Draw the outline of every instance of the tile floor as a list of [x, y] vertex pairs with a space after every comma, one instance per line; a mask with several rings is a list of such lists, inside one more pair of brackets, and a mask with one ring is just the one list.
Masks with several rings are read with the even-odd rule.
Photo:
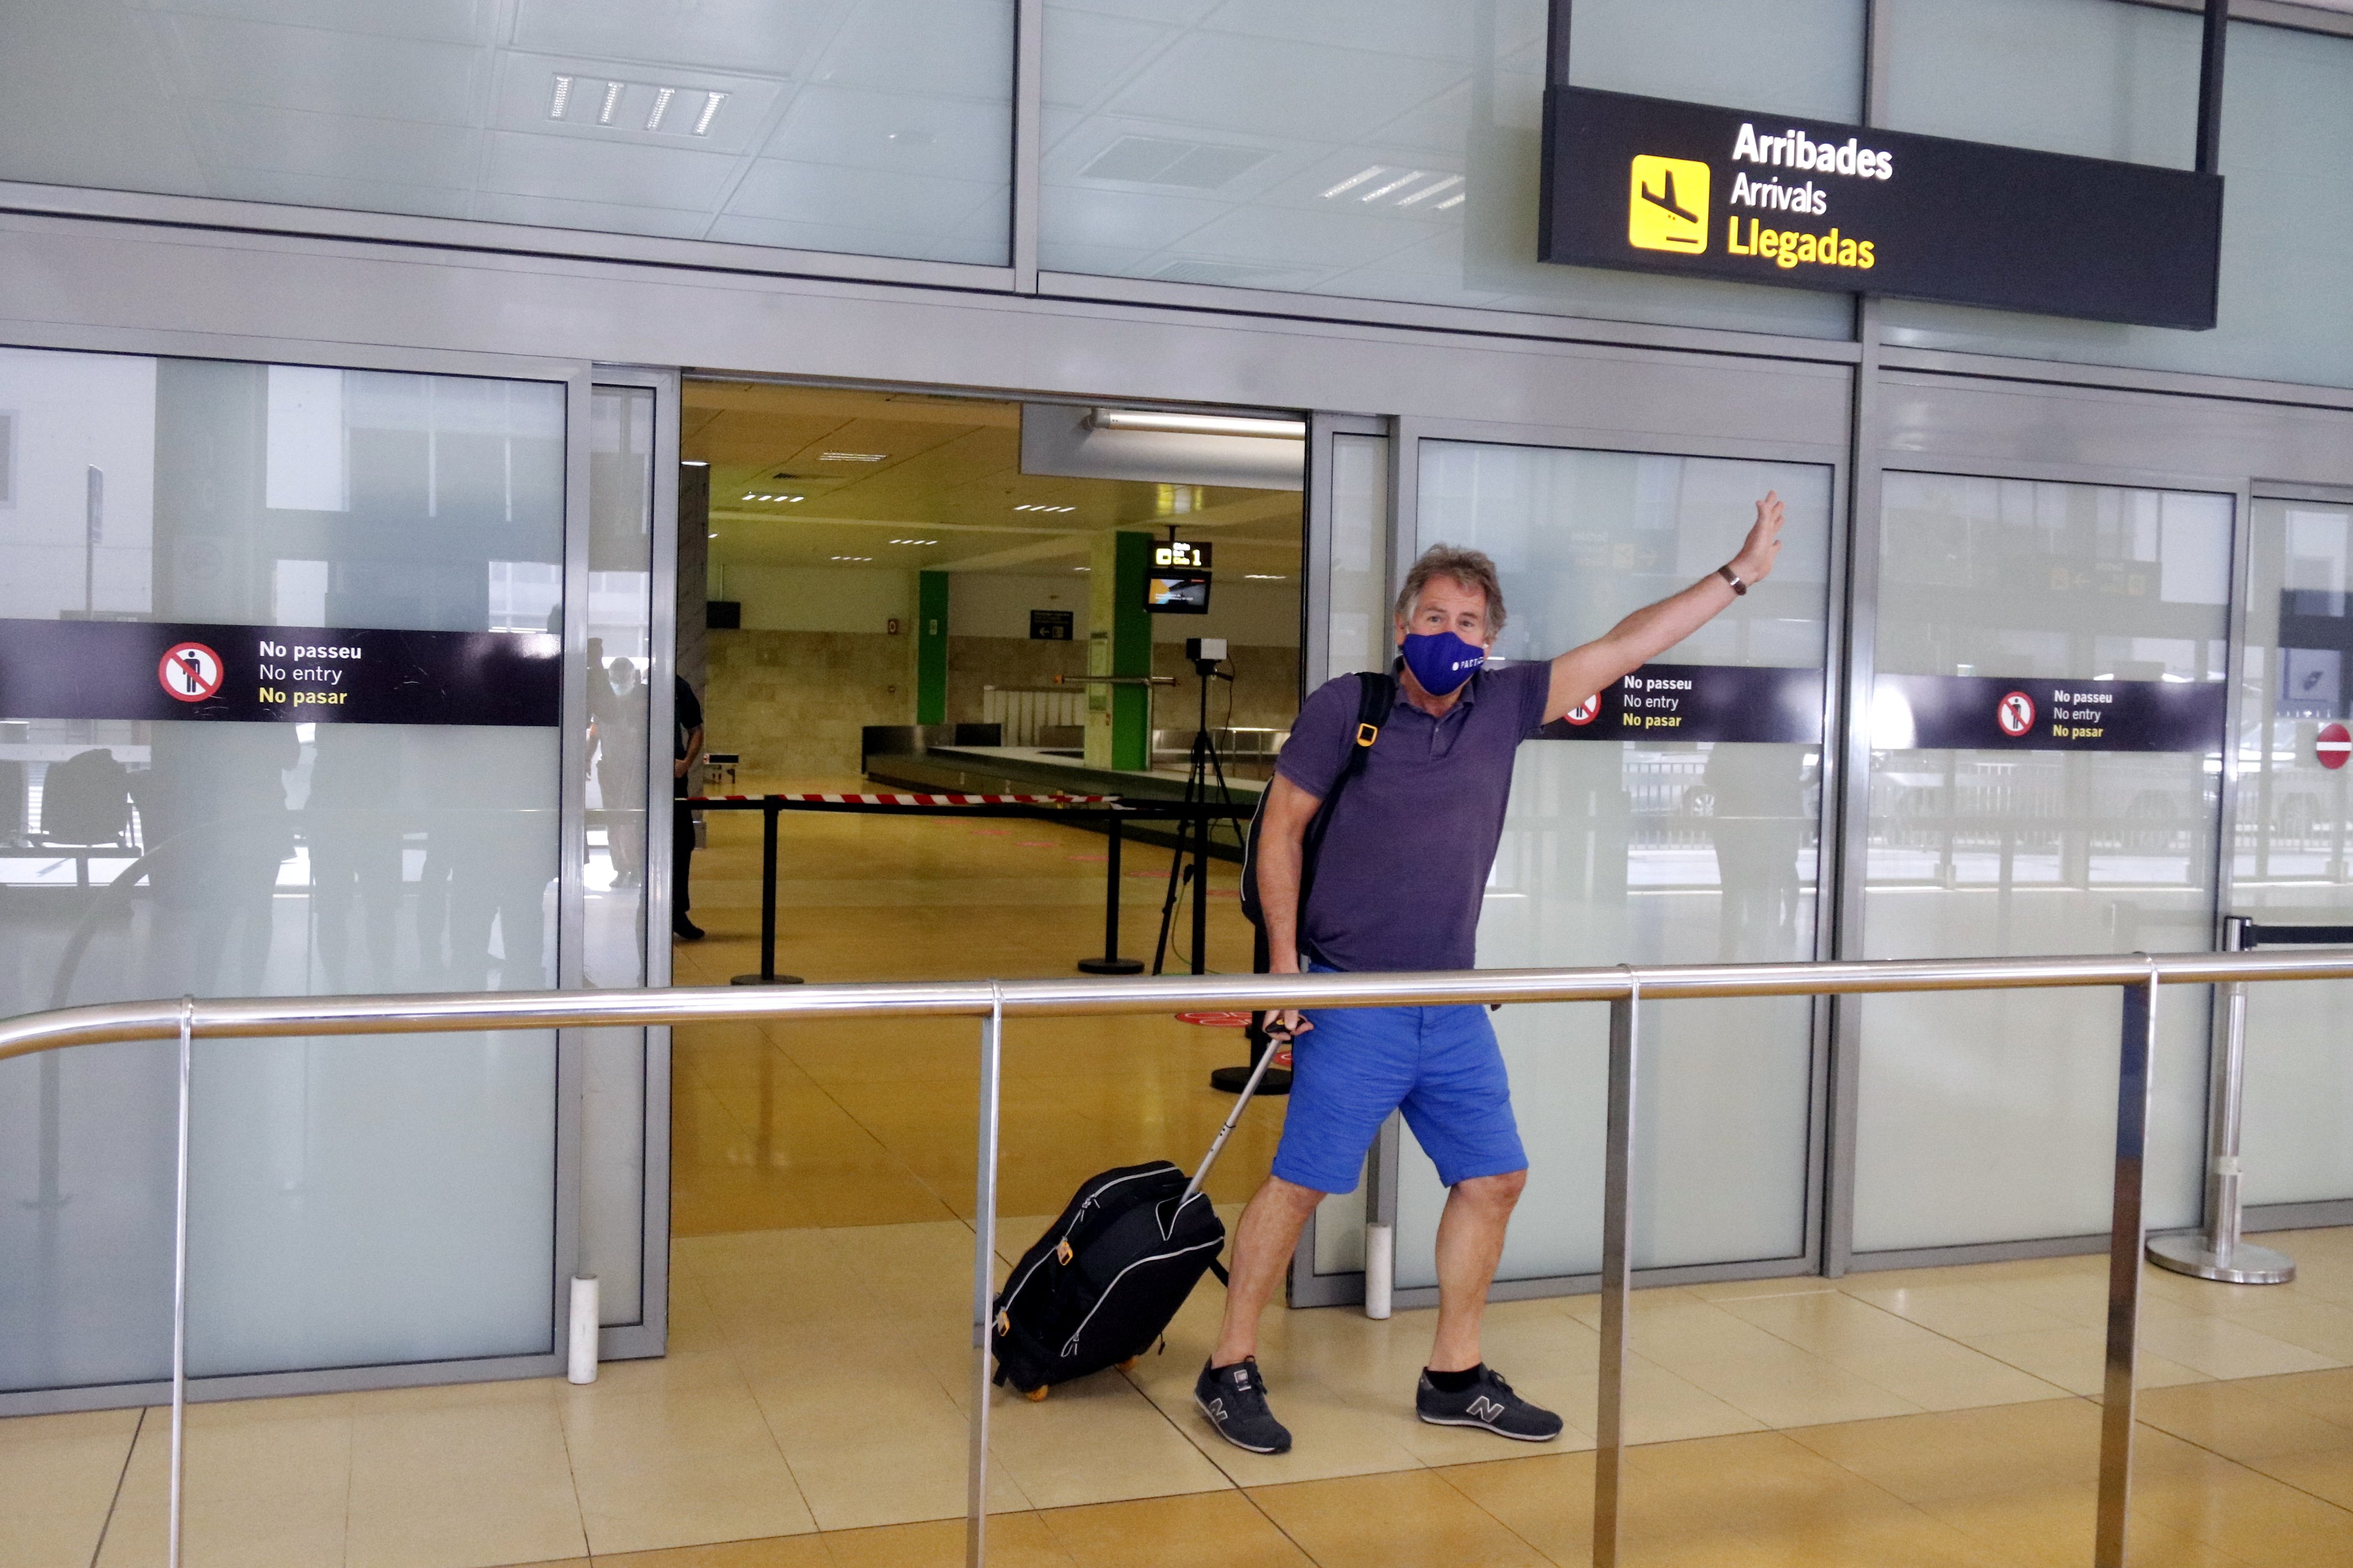
[[[586, 1390], [552, 1380], [203, 1405], [190, 1415], [190, 1563], [458, 1568], [612, 1562], [644, 1568], [850, 1568], [961, 1563], [971, 1195], [969, 1027], [923, 1023], [702, 1030], [678, 1045], [671, 1354], [611, 1365]], [[1643, 1291], [1635, 1301], [1626, 1560], [1643, 1565], [2074, 1564], [2089, 1562], [2104, 1265], [2077, 1258]], [[1571, 1424], [1562, 1443], [1539, 1451], [1413, 1421], [1407, 1400], [1431, 1314], [1373, 1322], [1348, 1310], [1270, 1313], [1264, 1356], [1294, 1453], [1258, 1458], [1219, 1444], [1189, 1406], [1189, 1389], [1220, 1300], [1213, 1285], [1187, 1305], [1163, 1354], [1030, 1403], [997, 1396], [992, 1562], [1116, 1568], [1588, 1563], [1596, 1307], [1591, 1298], [1500, 1304], [1491, 1319], [1491, 1359]], [[2353, 1228], [2271, 1237], [2301, 1262], [2294, 1286], [2233, 1290], [2153, 1272], [2147, 1277], [2134, 1562], [2353, 1565]], [[1101, 937], [1101, 842], [1047, 825], [812, 819], [793, 826], [781, 915], [785, 967], [820, 979], [1060, 973]], [[1000, 1253], [1016, 1254], [1085, 1173], [1154, 1151], [1191, 1157], [1225, 1110], [1205, 1070], [1240, 1055], [1233, 1032], [1145, 1018], [1026, 1022], [1008, 1043], [1004, 1204]], [[166, 1414], [132, 1410], [0, 1421], [0, 1568], [152, 1563], [162, 1557]], [[721, 821], [697, 890], [711, 941], [679, 952], [681, 982], [716, 981], [754, 966], [755, 821]], [[1229, 1213], [1264, 1169], [1281, 1119], [1273, 1101], [1248, 1122], [1212, 1189]], [[1128, 950], [1148, 939], [1166, 861], [1140, 857], [1128, 889]], [[1245, 938], [1221, 899], [1211, 962], [1240, 968]], [[900, 882], [933, 894], [929, 910], [893, 903]]]

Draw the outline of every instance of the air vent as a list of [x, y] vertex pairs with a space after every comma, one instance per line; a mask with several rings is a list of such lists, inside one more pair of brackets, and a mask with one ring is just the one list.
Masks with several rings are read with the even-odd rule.
[[1079, 172], [1082, 178], [1176, 186], [1206, 190], [1219, 188], [1271, 156], [1269, 150], [1228, 144], [1211, 144], [1181, 140], [1129, 135], [1122, 137]]

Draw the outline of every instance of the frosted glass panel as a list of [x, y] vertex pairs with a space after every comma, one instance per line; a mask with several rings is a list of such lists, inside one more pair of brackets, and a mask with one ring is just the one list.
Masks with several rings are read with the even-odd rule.
[[[2211, 945], [2219, 754], [1873, 749], [1862, 956], [1886, 958], [2204, 950]], [[2215, 682], [2223, 679], [2232, 502], [2223, 496], [1891, 472], [1883, 487], [1876, 656], [1882, 674]], [[2103, 990], [1864, 997], [1854, 1226], [1859, 1252], [2092, 1234], [2108, 1226], [2120, 1019], [2117, 993]], [[2149, 1149], [2148, 1212], [2153, 1227], [2196, 1222], [2210, 999], [2205, 987], [2178, 987], [2161, 994]]]
[[[1546, 0], [1373, 0], [1271, 5], [1245, 0], [1144, 6], [1115, 0], [1047, 0], [1039, 264], [1052, 270], [1840, 337], [1851, 327], [1848, 303], [1831, 295], [1548, 266], [1535, 261]], [[1859, 0], [1677, 0], [1578, 3], [1571, 70], [1579, 83], [1712, 100], [1741, 89], [1756, 107], [1851, 120], [1858, 110], [1863, 8]]]
[[[1819, 747], [1806, 744], [1533, 742], [1521, 748], [1500, 852], [1483, 906], [1477, 958], [1481, 967], [1812, 958], [1818, 869]], [[1419, 542], [1476, 546], [1496, 558], [1510, 615], [1498, 650], [1509, 658], [1547, 658], [1602, 633], [1627, 613], [1684, 586], [1733, 556], [1767, 489], [1788, 503], [1785, 549], [1775, 575], [1661, 660], [1820, 668], [1825, 647], [1831, 471], [1810, 466], [1428, 441], [1419, 447]], [[1644, 1008], [1634, 1250], [1641, 1267], [1798, 1256], [1803, 1251], [1814, 1010], [1805, 998], [1758, 1003], [1680, 1002]], [[1532, 1171], [1498, 1276], [1508, 1280], [1588, 1272], [1598, 1268], [1607, 1009], [1593, 1005], [1512, 1006], [1496, 1015]], [[1433, 1166], [1409, 1137], [1404, 1145], [1398, 1219], [1398, 1283], [1434, 1284], [1433, 1237], [1443, 1194]]]
[[1326, 677], [1387, 668], [1390, 652], [1388, 574], [1389, 440], [1380, 436], [1339, 434], [1333, 437], [1329, 640]]
[[[554, 980], [559, 730], [540, 726], [128, 721], [0, 713], [0, 1013], [136, 997], [546, 987]], [[32, 352], [0, 352], [0, 405], [19, 412], [16, 458], [25, 501], [0, 548], [0, 616], [16, 622], [147, 621], [452, 631], [546, 630], [554, 599], [524, 627], [501, 627], [492, 585], [554, 572], [561, 559], [565, 412], [560, 384]], [[497, 1036], [199, 1042], [195, 1070], [190, 1355], [198, 1375], [548, 1351], [554, 1241], [554, 1052], [544, 1032]], [[117, 1046], [0, 1066], [0, 1389], [57, 1387], [159, 1378], [168, 1372], [173, 1077], [169, 1046]]]
[[[2340, 154], [2353, 141], [2353, 39], [2241, 23], [2230, 28], [2220, 161], [2226, 182], [2217, 327], [2204, 332], [2091, 323], [1891, 300], [1883, 313], [1889, 342], [1915, 346], [2274, 379], [2325, 385], [2353, 385], [2353, 294], [2342, 287], [2344, 256], [2353, 253], [2353, 170]], [[1924, 130], [1967, 123], [1992, 139], [2188, 166], [2195, 98], [2196, 16], [2105, 0], [2021, 0], [1998, 5], [1907, 0], [1897, 9], [1943, 39], [1936, 53], [1895, 58], [1891, 83], [1899, 125]], [[2088, 10], [2105, 16], [2109, 42], [2086, 48], [2086, 32], [2071, 21]], [[1971, 19], [1992, 11], [2008, 19], [2002, 28]], [[2048, 91], [2038, 85], [2063, 71], [2064, 87]], [[2041, 50], [2047, 67], [2020, 58]], [[1945, 38], [1965, 28], [1974, 42]]]
[[1008, 258], [1013, 0], [774, 0], [774, 4], [644, 6], [597, 0], [522, 0], [495, 7], [350, 0], [330, 6], [160, 0], [160, 4], [12, 7], [0, 81], [0, 179], [542, 226], [1004, 265]]
[[[2353, 561], [2353, 506], [2257, 500], [2253, 506], [2243, 649], [2238, 672], [2248, 721], [2238, 735], [2240, 780], [2234, 836], [2232, 911], [2275, 923], [2353, 923], [2353, 875], [2348, 875], [2348, 770], [2323, 768], [2316, 746], [2322, 726], [2353, 717], [2353, 608], [2347, 600]], [[2353, 1052], [2346, 1047], [2347, 984], [2326, 983], [2250, 986], [2248, 995], [2242, 1192], [2250, 1205], [2353, 1197]]]
[[[584, 980], [591, 987], [632, 987], [645, 984], [648, 744], [650, 714], [654, 391], [647, 387], [597, 386], [592, 392], [590, 427], [590, 567], [586, 679], [592, 738], [585, 751]], [[607, 1028], [583, 1031], [586, 1062], [581, 1272], [600, 1279], [600, 1310], [606, 1324], [636, 1323], [642, 1316], [647, 1030]]]

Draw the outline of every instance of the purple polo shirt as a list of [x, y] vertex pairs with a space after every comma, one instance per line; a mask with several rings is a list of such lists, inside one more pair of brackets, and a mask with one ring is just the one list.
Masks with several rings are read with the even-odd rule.
[[[1472, 969], [1482, 893], [1498, 847], [1517, 745], [1541, 727], [1550, 683], [1550, 661], [1532, 660], [1480, 671], [1443, 718], [1432, 718], [1399, 696], [1360, 773], [1346, 786], [1325, 831], [1301, 928], [1303, 951], [1342, 972]], [[1356, 727], [1359, 683], [1352, 674], [1329, 681], [1307, 698], [1277, 763], [1280, 774], [1321, 800], [1345, 765]]]

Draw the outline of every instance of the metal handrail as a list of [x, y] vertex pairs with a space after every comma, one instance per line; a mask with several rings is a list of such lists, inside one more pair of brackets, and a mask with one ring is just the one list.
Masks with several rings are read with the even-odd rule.
[[2333, 950], [1460, 972], [839, 984], [774, 989], [733, 987], [160, 1001], [89, 1005], [0, 1020], [0, 1060], [81, 1045], [171, 1037], [179, 1041], [179, 1151], [174, 1339], [171, 1564], [177, 1568], [182, 1506], [189, 1060], [194, 1038], [396, 1034], [681, 1024], [800, 1017], [969, 1016], [981, 1018], [966, 1562], [979, 1568], [986, 1557], [990, 1309], [993, 1305], [1003, 1028], [1008, 1017], [1177, 1011], [1593, 1001], [1610, 1004], [1593, 1556], [1596, 1568], [1617, 1568], [1633, 1170], [1639, 1000], [2100, 986], [2124, 987], [2094, 1568], [2123, 1568], [2128, 1500], [2144, 1219], [2143, 1183], [2158, 998], [2163, 985], [2353, 978], [2353, 948]]

